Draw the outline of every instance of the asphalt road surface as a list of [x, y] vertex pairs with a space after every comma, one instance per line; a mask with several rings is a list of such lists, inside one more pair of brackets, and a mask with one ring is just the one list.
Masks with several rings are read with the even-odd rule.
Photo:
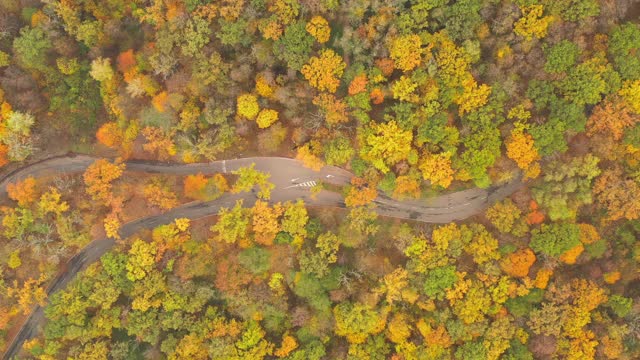
[[[325, 166], [319, 172], [304, 167], [298, 160], [278, 157], [254, 157], [248, 158], [223, 160], [206, 163], [183, 164], [137, 161], [126, 162], [126, 170], [131, 171], [180, 175], [197, 174], [230, 173], [237, 169], [255, 164], [255, 168], [271, 174], [270, 181], [276, 186], [271, 194], [271, 202], [278, 202], [301, 199], [308, 205], [313, 206], [345, 207], [342, 195], [324, 190], [314, 198], [310, 197], [310, 188], [321, 181], [337, 185], [347, 185], [353, 175], [344, 169], [332, 166]], [[443, 195], [424, 200], [399, 201], [380, 195], [374, 202], [376, 206], [375, 210], [379, 215], [431, 223], [446, 223], [467, 218], [480, 212], [492, 203], [500, 200], [510, 195], [523, 185], [517, 178], [510, 183], [486, 189], [475, 188]], [[239, 200], [243, 200], [244, 206], [251, 207], [256, 201], [255, 193], [251, 192], [238, 194], [225, 194], [214, 201], [189, 203], [161, 214], [147, 217], [132, 221], [123, 225], [119, 231], [123, 239], [143, 228], [151, 229], [160, 225], [169, 223], [178, 218], [196, 219], [215, 214], [223, 207], [231, 207]], [[0, 178], [0, 193], [5, 193], [7, 185], [31, 176], [37, 177], [81, 173], [98, 158], [85, 155], [66, 155], [40, 161], [16, 170]], [[113, 247], [115, 240], [108, 238], [93, 241], [70, 259], [60, 274], [52, 281], [47, 290], [49, 295], [65, 287], [79, 272], [98, 259]], [[43, 309], [37, 305], [8, 347], [2, 359], [10, 359], [20, 352], [23, 342], [36, 336], [44, 319]]]

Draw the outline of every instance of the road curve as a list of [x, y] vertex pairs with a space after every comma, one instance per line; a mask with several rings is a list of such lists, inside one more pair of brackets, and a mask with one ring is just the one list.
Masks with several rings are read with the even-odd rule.
[[[337, 185], [347, 185], [353, 175], [349, 172], [338, 167], [326, 166], [319, 171], [308, 169], [294, 159], [278, 157], [255, 157], [248, 158], [223, 160], [206, 163], [182, 164], [140, 161], [134, 160], [126, 162], [127, 171], [133, 171], [181, 175], [196, 174], [229, 173], [239, 168], [255, 164], [256, 169], [270, 173], [270, 180], [275, 186], [271, 196], [271, 202], [280, 202], [301, 199], [309, 206], [322, 206], [345, 207], [342, 195], [324, 190], [314, 198], [310, 198], [309, 185], [322, 180]], [[398, 201], [381, 195], [374, 201], [376, 213], [385, 216], [431, 223], [446, 223], [467, 218], [478, 213], [492, 203], [510, 195], [523, 185], [518, 178], [509, 183], [486, 189], [475, 188], [439, 196], [424, 200]], [[253, 193], [227, 194], [213, 201], [188, 203], [159, 215], [149, 216], [124, 224], [119, 231], [123, 239], [143, 228], [151, 229], [160, 225], [169, 223], [178, 218], [196, 219], [215, 214], [223, 207], [232, 207], [237, 200], [243, 200], [245, 206], [252, 206], [257, 199]], [[81, 173], [98, 158], [86, 155], [70, 154], [47, 159], [31, 164], [0, 177], [0, 193], [5, 193], [7, 185], [31, 176], [35, 177]], [[46, 293], [50, 295], [63, 288], [74, 278], [76, 274], [98, 259], [113, 247], [115, 243], [113, 239], [103, 238], [90, 243], [69, 260], [64, 270], [50, 283]], [[2, 359], [12, 359], [19, 351], [25, 341], [36, 336], [39, 324], [44, 320], [43, 308], [37, 305], [9, 345]]]

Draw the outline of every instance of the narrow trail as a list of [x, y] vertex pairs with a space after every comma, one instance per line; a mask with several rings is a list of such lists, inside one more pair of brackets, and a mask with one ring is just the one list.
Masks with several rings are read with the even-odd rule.
[[[254, 157], [222, 160], [206, 163], [185, 164], [153, 162], [133, 160], [126, 162], [126, 171], [180, 175], [226, 173], [254, 164], [256, 169], [272, 174], [269, 180], [275, 185], [270, 202], [280, 202], [301, 199], [309, 206], [345, 207], [344, 200], [340, 194], [324, 191], [311, 198], [309, 186], [321, 181], [341, 186], [348, 184], [353, 174], [343, 169], [332, 166], [325, 166], [319, 172], [306, 168], [297, 160], [279, 157]], [[474, 188], [422, 200], [400, 201], [381, 195], [374, 201], [378, 215], [430, 223], [446, 223], [465, 219], [480, 212], [493, 203], [510, 195], [523, 185], [519, 178], [511, 182], [486, 189]], [[239, 200], [243, 200], [244, 206], [252, 206], [256, 200], [255, 194], [250, 193], [226, 194], [213, 201], [188, 203], [159, 215], [149, 216], [124, 224], [119, 231], [123, 239], [143, 228], [149, 229], [172, 222], [176, 218], [196, 219], [217, 214], [222, 207], [231, 207]], [[47, 159], [22, 167], [0, 177], [0, 193], [5, 194], [7, 185], [28, 177], [56, 176], [81, 173], [98, 158], [86, 155], [70, 154]], [[63, 271], [56, 276], [47, 289], [47, 294], [50, 295], [64, 288], [78, 273], [97, 260], [114, 246], [115, 241], [109, 237], [92, 241], [70, 259]], [[43, 308], [37, 305], [8, 346], [2, 359], [12, 359], [20, 350], [25, 341], [36, 336], [44, 318]]]

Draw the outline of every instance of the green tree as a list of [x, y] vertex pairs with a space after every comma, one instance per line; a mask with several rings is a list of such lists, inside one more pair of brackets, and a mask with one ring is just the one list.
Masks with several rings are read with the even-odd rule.
[[577, 22], [586, 18], [596, 16], [600, 14], [600, 6], [597, 0], [560, 0], [558, 1], [546, 1], [544, 2], [551, 14], [558, 15], [564, 20], [569, 21]]
[[461, 1], [457, 1], [449, 5], [444, 7], [444, 14], [446, 19], [444, 24], [448, 33], [453, 40], [462, 41], [462, 40], [471, 39], [475, 36], [475, 31], [482, 22], [482, 18], [479, 12], [482, 7], [482, 2], [478, 0], [465, 0]]
[[326, 291], [317, 277], [299, 272], [301, 273], [296, 274], [296, 280], [294, 284], [293, 290], [296, 295], [306, 300], [312, 308], [320, 312], [325, 312], [330, 309], [331, 303]]
[[452, 265], [446, 265], [448, 266], [438, 267], [429, 271], [426, 276], [424, 282], [423, 291], [428, 297], [440, 300], [444, 299], [445, 291], [450, 288], [458, 281], [458, 277], [456, 273], [456, 267]]
[[534, 139], [534, 144], [540, 155], [545, 156], [550, 155], [557, 152], [562, 153], [566, 151], [568, 147], [564, 134], [566, 126], [559, 118], [553, 118], [542, 124], [532, 126], [529, 131]]
[[251, 44], [252, 39], [250, 35], [247, 31], [248, 24], [246, 20], [240, 19], [233, 21], [228, 21], [223, 18], [219, 19], [220, 31], [216, 32], [216, 36], [220, 41], [224, 45], [229, 45], [233, 46], [237, 45], [248, 46]]
[[299, 258], [300, 268], [302, 272], [309, 274], [314, 274], [319, 278], [326, 276], [329, 270], [329, 265], [335, 263], [337, 260], [337, 254], [340, 244], [339, 238], [335, 234], [328, 232], [319, 236], [316, 242], [316, 248], [318, 251], [313, 252], [308, 250], [304, 250], [300, 253]]
[[613, 294], [615, 295], [610, 296], [606, 304], [613, 312], [617, 317], [623, 318], [629, 314], [632, 308], [633, 304], [633, 299], [621, 296], [617, 294]]
[[558, 43], [546, 49], [545, 53], [547, 58], [544, 68], [546, 72], [553, 73], [560, 73], [565, 72], [571, 68], [578, 60], [580, 53], [579, 47], [573, 42], [567, 40], [563, 40]]
[[209, 27], [209, 21], [198, 16], [192, 16], [186, 21], [182, 30], [182, 38], [184, 42], [181, 46], [181, 50], [183, 55], [190, 57], [194, 56], [201, 51], [201, 50], [210, 40], [211, 31]]
[[454, 166], [465, 170], [477, 186], [484, 188], [488, 187], [491, 182], [487, 174], [486, 169], [494, 164], [500, 153], [500, 135], [497, 128], [483, 127], [462, 138], [462, 143], [466, 149], [458, 158], [454, 159]]
[[549, 224], [542, 224], [540, 228], [532, 231], [531, 241], [529, 245], [533, 250], [550, 256], [556, 257], [573, 248], [580, 245], [580, 229], [577, 224], [569, 223], [553, 223]]
[[580, 206], [592, 203], [592, 184], [594, 179], [601, 173], [598, 164], [600, 159], [590, 154], [580, 157], [572, 158], [571, 161], [557, 160], [550, 163], [545, 167], [544, 171], [543, 182], [532, 189], [535, 200], [545, 208], [551, 220], [555, 220], [575, 218]]
[[457, 348], [455, 352], [455, 360], [483, 360], [487, 359], [486, 349], [482, 342], [478, 341], [472, 341], [470, 342], [466, 342]]
[[302, 21], [298, 21], [286, 27], [283, 36], [278, 39], [274, 44], [274, 53], [277, 58], [286, 62], [288, 67], [294, 70], [301, 70], [303, 65], [307, 62], [312, 46], [314, 42], [314, 38], [306, 31], [306, 23]]
[[327, 164], [339, 166], [348, 163], [353, 156], [355, 151], [352, 145], [349, 140], [345, 137], [339, 136], [326, 143], [323, 147], [325, 160]]
[[620, 88], [620, 82], [619, 75], [612, 70], [610, 64], [607, 68], [597, 63], [597, 60], [593, 59], [576, 66], [570, 69], [566, 78], [558, 83], [558, 87], [566, 99], [580, 105], [592, 105], [597, 103], [602, 99], [602, 95], [607, 93], [616, 88]]
[[270, 266], [270, 259], [271, 255], [269, 251], [261, 247], [253, 247], [248, 249], [243, 250], [238, 256], [239, 263], [244, 267], [251, 272], [256, 275], [260, 275], [265, 273], [269, 270]]
[[25, 27], [20, 30], [20, 36], [15, 38], [13, 44], [14, 53], [20, 64], [28, 69], [32, 69], [42, 71], [46, 71], [48, 67], [47, 62], [47, 52], [52, 46], [50, 39], [42, 29], [38, 27], [35, 28]]
[[610, 34], [608, 50], [610, 56], [616, 69], [624, 80], [635, 80], [640, 79], [640, 25], [629, 22], [627, 23], [618, 25], [613, 28]]

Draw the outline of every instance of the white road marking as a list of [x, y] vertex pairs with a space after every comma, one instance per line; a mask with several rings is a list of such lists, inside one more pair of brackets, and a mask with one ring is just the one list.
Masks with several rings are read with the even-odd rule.
[[309, 181], [301, 183], [292, 185], [284, 188], [285, 189], [293, 188], [298, 187], [312, 187], [317, 185], [318, 184], [314, 181]]
[[223, 173], [227, 174], [225, 173], [227, 173], [226, 166], [226, 160], [223, 160]]

